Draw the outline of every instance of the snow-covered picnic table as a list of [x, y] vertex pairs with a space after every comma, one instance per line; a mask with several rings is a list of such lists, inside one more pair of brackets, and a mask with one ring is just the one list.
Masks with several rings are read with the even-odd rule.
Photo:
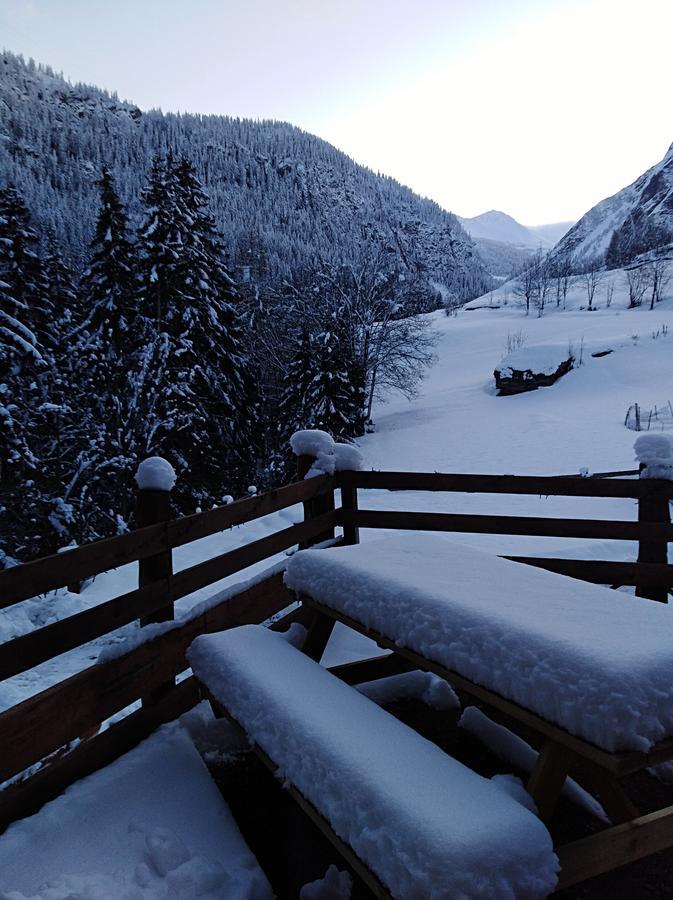
[[608, 751], [627, 750], [645, 751], [673, 733], [673, 615], [667, 606], [521, 564], [429, 535], [400, 535], [349, 547], [301, 551], [289, 560], [285, 580], [290, 588], [346, 615], [369, 628], [475, 682]]

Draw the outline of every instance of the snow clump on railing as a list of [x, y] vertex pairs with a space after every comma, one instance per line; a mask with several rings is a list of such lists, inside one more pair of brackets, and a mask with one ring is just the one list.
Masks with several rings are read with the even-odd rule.
[[639, 436], [635, 442], [634, 447], [636, 458], [645, 468], [641, 472], [641, 478], [659, 478], [673, 480], [673, 436], [668, 434], [648, 432]]
[[336, 471], [355, 471], [361, 469], [363, 465], [363, 457], [358, 448], [351, 444], [341, 443], [336, 443], [327, 432], [315, 429], [297, 431], [290, 439], [291, 448], [296, 456], [313, 456], [314, 461], [305, 478], [310, 478], [325, 474], [332, 475]]

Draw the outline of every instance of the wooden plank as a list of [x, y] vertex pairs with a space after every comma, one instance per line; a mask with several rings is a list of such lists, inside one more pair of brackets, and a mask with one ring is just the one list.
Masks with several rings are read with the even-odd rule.
[[541, 568], [564, 575], [599, 584], [635, 585], [639, 583], [660, 587], [673, 587], [673, 565], [663, 564], [611, 561], [605, 560], [586, 560], [507, 555], [502, 558]]
[[111, 600], [33, 631], [0, 645], [0, 681], [35, 666], [153, 612], [164, 606], [170, 590], [170, 580], [166, 579], [135, 590]]
[[43, 804], [59, 795], [64, 789], [76, 781], [107, 765], [131, 749], [148, 736], [161, 724], [172, 720], [194, 706], [199, 700], [198, 684], [192, 675], [180, 683], [156, 705], [136, 711], [94, 737], [80, 744], [73, 750], [53, 762], [49, 762], [34, 775], [24, 781], [13, 784], [0, 793], [0, 834], [12, 822], [37, 812]]
[[673, 541], [673, 525], [668, 524], [604, 520], [509, 516], [471, 515], [422, 512], [399, 512], [362, 509], [357, 511], [341, 510], [340, 515], [343, 525], [369, 528], [490, 534], [496, 534], [626, 540], [642, 540]]
[[[533, 476], [383, 471], [355, 471], [337, 473], [337, 485], [359, 488], [400, 491], [410, 491], [510, 494], [526, 494], [542, 496], [569, 496], [619, 498], [638, 498], [644, 494], [643, 479], [598, 479], [562, 476]], [[656, 480], [657, 488], [666, 496], [673, 499], [673, 482]]]
[[132, 532], [98, 541], [67, 551], [0, 571], [0, 609], [29, 598], [137, 560], [146, 558], [205, 536], [260, 517], [287, 507], [333, 488], [334, 480], [331, 476], [322, 476], [253, 497], [237, 501], [227, 506], [171, 521], [138, 529]]
[[314, 537], [336, 522], [337, 512], [328, 512], [321, 516], [289, 527], [188, 568], [174, 574], [171, 586], [171, 597], [175, 599], [185, 596], [205, 586], [212, 584], [225, 577], [304, 541]]
[[563, 846], [556, 849], [562, 866], [557, 890], [563, 890], [573, 885], [612, 870], [673, 846], [673, 805], [663, 809]]
[[173, 520], [168, 527], [168, 538], [170, 546], [174, 548], [201, 538], [270, 514], [321, 495], [334, 489], [335, 481], [333, 476], [324, 475], [298, 482], [248, 498], [241, 499], [222, 507]]
[[393, 653], [387, 654], [330, 667], [328, 671], [349, 685], [355, 685], [411, 671], [416, 668], [410, 662]]
[[67, 584], [160, 552], [168, 547], [165, 524], [159, 524], [89, 544], [31, 562], [0, 571], [0, 609]]
[[146, 618], [153, 612], [166, 606], [167, 599], [172, 602], [198, 589], [298, 543], [304, 534], [317, 534], [322, 525], [320, 519], [307, 524], [301, 523], [177, 573], [172, 577], [143, 587], [0, 645], [0, 680], [15, 675], [122, 626], [138, 618]]
[[82, 735], [89, 729], [188, 667], [185, 658], [185, 650], [197, 635], [246, 624], [261, 622], [287, 606], [293, 600], [279, 573], [265, 580], [184, 623], [141, 645], [123, 656], [93, 666], [47, 689], [0, 714], [0, 745], [4, 749], [0, 758], [0, 781], [11, 777]]

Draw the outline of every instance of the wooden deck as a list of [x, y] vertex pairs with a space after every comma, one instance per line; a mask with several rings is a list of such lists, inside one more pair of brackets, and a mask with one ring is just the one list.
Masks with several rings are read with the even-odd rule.
[[[337, 527], [343, 528], [343, 543], [356, 543], [362, 528], [549, 536], [638, 542], [638, 562], [623, 562], [514, 556], [517, 561], [607, 585], [635, 585], [638, 595], [665, 603], [673, 585], [673, 567], [667, 563], [667, 547], [673, 536], [669, 513], [673, 482], [637, 479], [637, 472], [614, 473], [617, 477], [554, 477], [392, 472], [341, 472], [334, 476], [320, 476], [193, 516], [171, 520], [167, 500], [154, 491], [140, 492], [140, 518], [147, 523], [136, 531], [0, 572], [0, 609], [135, 560], [139, 562], [139, 586], [126, 594], [0, 645], [0, 679], [12, 677], [137, 619], [144, 623], [171, 620], [174, 601], [294, 546], [308, 546], [334, 535]], [[278, 627], [308, 616], [308, 609], [288, 609], [293, 599], [277, 574], [115, 659], [93, 665], [0, 714], [0, 780], [16, 780], [0, 793], [0, 831], [10, 822], [31, 813], [77, 779], [103, 766], [137, 744], [161, 723], [172, 719], [195, 704], [198, 692], [193, 678], [175, 679], [187, 670], [185, 649], [198, 634], [265, 620], [288, 610]], [[638, 521], [406, 512], [394, 509], [396, 491], [427, 491], [634, 499], [638, 505]], [[304, 505], [305, 521], [174, 574], [171, 550], [192, 541], [299, 503]], [[391, 669], [391, 663], [376, 661], [352, 665], [339, 673], [352, 683], [378, 677]], [[391, 510], [367, 509], [364, 499], [369, 489], [390, 491]], [[137, 703], [141, 704], [107, 729], [99, 730], [101, 723]], [[300, 458], [300, 471], [306, 471], [309, 461]], [[16, 778], [27, 771], [33, 772], [22, 780]]]

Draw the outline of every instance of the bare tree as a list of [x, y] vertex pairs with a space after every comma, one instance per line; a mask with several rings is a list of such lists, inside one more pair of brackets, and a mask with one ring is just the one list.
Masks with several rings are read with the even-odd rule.
[[625, 274], [629, 296], [629, 308], [635, 308], [641, 306], [648, 286], [646, 274], [642, 266], [638, 266], [625, 269]]
[[588, 302], [588, 310], [592, 312], [595, 308], [593, 304], [597, 288], [601, 282], [604, 275], [599, 261], [596, 257], [586, 263], [585, 270], [580, 276], [582, 282], [586, 290]]
[[540, 249], [538, 249], [533, 259], [533, 271], [535, 282], [535, 290], [533, 300], [535, 306], [538, 311], [538, 318], [543, 315], [551, 290], [553, 282], [551, 265], [548, 256]]
[[538, 317], [542, 316], [548, 301], [553, 281], [552, 269], [548, 256], [539, 248], [520, 271], [513, 285], [513, 295], [525, 306], [526, 316], [530, 313], [531, 306], [537, 310]]
[[568, 252], [553, 261], [551, 273], [556, 283], [556, 303], [557, 309], [562, 303], [565, 310], [566, 305], [567, 293], [574, 280], [575, 276], [572, 270], [572, 257]]
[[654, 310], [654, 305], [661, 300], [662, 295], [669, 283], [672, 275], [669, 264], [670, 260], [665, 257], [659, 257], [644, 264], [643, 269], [648, 286], [651, 290], [650, 301], [650, 310]]
[[609, 280], [606, 284], [606, 308], [610, 308], [613, 300], [614, 292], [615, 287], [614, 280]]

